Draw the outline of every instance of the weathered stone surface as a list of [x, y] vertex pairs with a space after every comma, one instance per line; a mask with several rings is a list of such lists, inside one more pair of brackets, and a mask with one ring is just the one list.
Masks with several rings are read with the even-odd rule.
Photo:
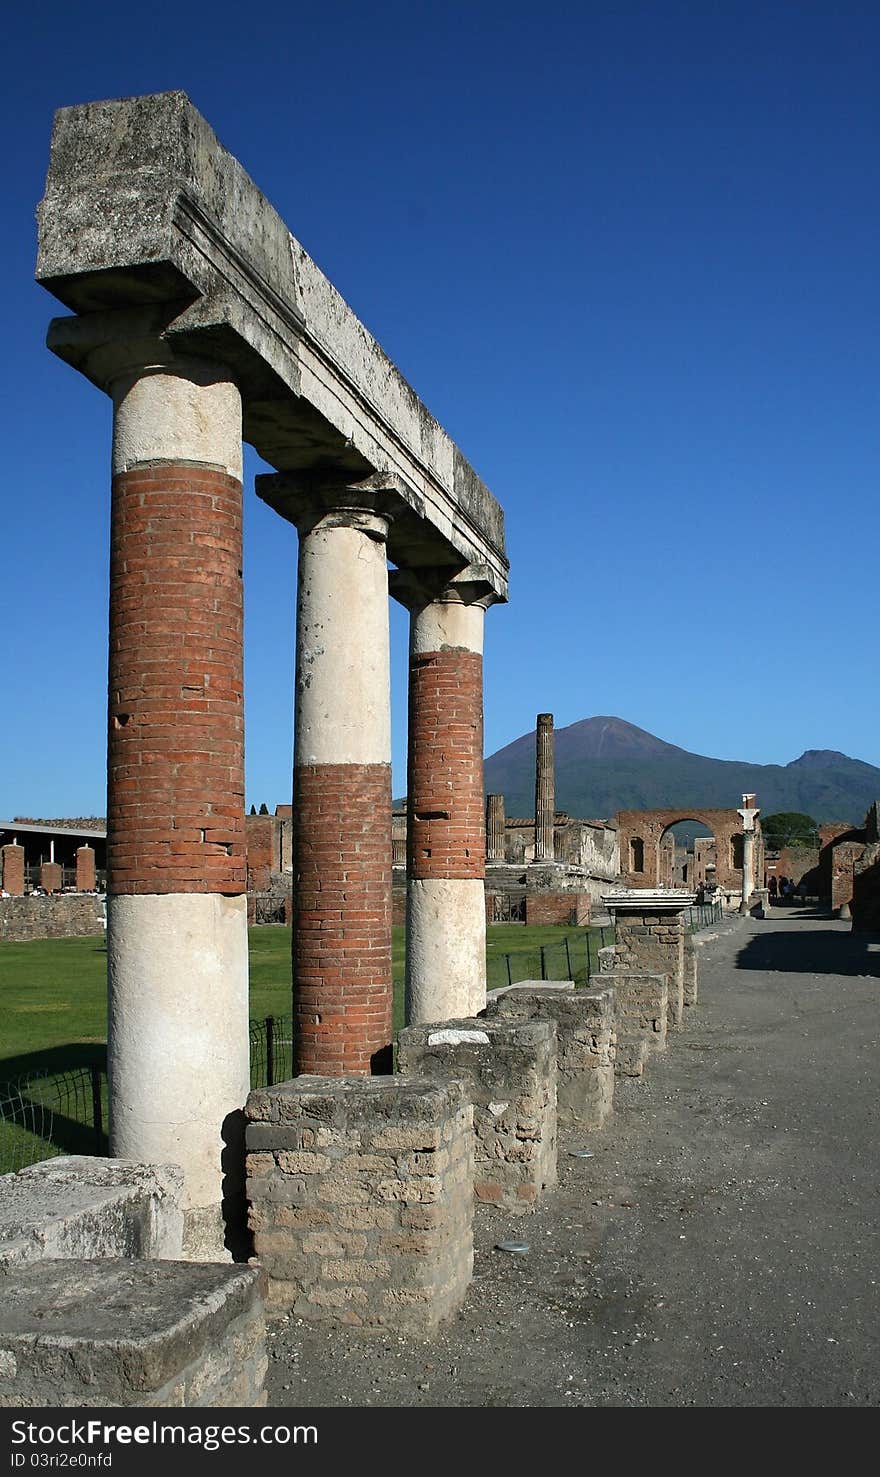
[[181, 1256], [183, 1221], [181, 1206], [184, 1173], [175, 1165], [149, 1165], [85, 1156], [70, 1156], [48, 1160], [0, 1178], [0, 1275], [11, 1273], [34, 1261], [130, 1257], [174, 1259]]
[[613, 1108], [614, 1064], [616, 1044], [614, 993], [612, 989], [575, 991], [569, 983], [559, 986], [535, 983], [529, 988], [520, 985], [496, 992], [486, 1009], [489, 1018], [554, 1020], [556, 1025], [558, 1061], [557, 1108], [559, 1121], [576, 1123], [586, 1128], [600, 1127]]
[[0, 898], [0, 940], [11, 942], [25, 942], [36, 939], [77, 937], [99, 935], [105, 928], [105, 904], [103, 898], [89, 894], [56, 894], [49, 896], [29, 895]]
[[603, 979], [614, 987], [617, 1043], [615, 1070], [617, 1075], [641, 1076], [646, 1059], [651, 1052], [665, 1049], [668, 1025], [668, 978], [666, 974], [618, 970], [604, 972]]
[[[172, 92], [80, 105], [56, 113], [45, 195], [39, 207], [38, 279], [80, 318], [56, 320], [50, 331], [49, 346], [105, 389], [119, 366], [120, 351], [159, 334], [171, 353], [220, 360], [234, 372], [244, 400], [244, 435], [270, 463], [298, 477], [326, 464], [349, 470], [355, 482], [379, 472], [374, 495], [394, 517], [388, 550], [393, 562], [406, 565], [415, 543], [436, 565], [480, 564], [495, 593], [506, 599], [507, 576], [502, 509], [378, 345], [183, 93]], [[284, 477], [261, 482], [262, 493], [283, 513], [289, 489]]]
[[[544, 1189], [555, 1183], [557, 1166], [557, 1049], [555, 1020], [493, 1019], [482, 1017], [405, 1028], [398, 1037], [398, 1061], [401, 1071], [444, 1082], [461, 1078], [474, 1109], [474, 1193], [477, 1200], [517, 1211], [531, 1210]], [[459, 1042], [433, 1040], [440, 1036], [460, 1036]]]
[[248, 1101], [248, 1191], [256, 1255], [268, 1274], [270, 1307], [291, 1308], [302, 1318], [428, 1333], [461, 1305], [473, 1270], [473, 1111], [462, 1084], [394, 1077], [332, 1078], [301, 1076], [274, 1088], [254, 1091]]
[[23, 1268], [4, 1280], [0, 1317], [0, 1406], [251, 1406], [265, 1404], [264, 1381], [267, 1366], [262, 1276], [257, 1268], [232, 1264], [110, 1259], [97, 1261], [59, 1261]]

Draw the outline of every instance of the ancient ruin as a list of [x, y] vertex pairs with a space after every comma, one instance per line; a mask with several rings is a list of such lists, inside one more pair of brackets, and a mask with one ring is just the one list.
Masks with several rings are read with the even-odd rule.
[[[621, 876], [628, 888], [668, 888], [675, 885], [710, 887], [729, 910], [748, 907], [756, 891], [764, 888], [764, 863], [763, 842], [754, 795], [744, 795], [742, 806], [736, 810], [698, 807], [674, 809], [626, 810], [617, 813]], [[712, 832], [712, 839], [695, 838], [692, 864], [695, 874], [677, 879], [673, 827], [685, 821], [695, 822]]]
[[[294, 951], [297, 1070], [338, 1076], [388, 1068], [391, 1038], [391, 817], [387, 558], [401, 571], [400, 593], [414, 608], [413, 662], [428, 735], [432, 709], [463, 738], [462, 765], [479, 752], [480, 628], [484, 606], [507, 597], [502, 511], [456, 448], [183, 93], [170, 93], [66, 108], [56, 115], [46, 191], [39, 208], [38, 280], [72, 312], [50, 325], [48, 345], [113, 400], [108, 820], [109, 1057], [112, 1154], [183, 1165], [186, 1179], [186, 1244], [191, 1254], [216, 1255], [223, 1242], [222, 1199], [229, 1220], [241, 1220], [244, 1112], [248, 1092], [247, 925], [243, 764], [241, 525], [243, 436], [278, 470], [259, 480], [259, 494], [299, 529], [294, 814]], [[482, 932], [473, 907], [483, 867], [482, 801], [461, 817], [448, 799], [449, 775], [434, 772], [437, 750], [427, 738], [415, 759], [423, 790], [414, 819], [423, 866], [412, 885], [426, 973], [462, 951], [474, 982], [484, 969]], [[467, 713], [453, 723], [436, 701], [451, 680], [467, 695]], [[437, 975], [425, 987], [437, 1010], [461, 1009], [459, 985], [446, 1003]], [[467, 1009], [480, 1005], [478, 982]]]

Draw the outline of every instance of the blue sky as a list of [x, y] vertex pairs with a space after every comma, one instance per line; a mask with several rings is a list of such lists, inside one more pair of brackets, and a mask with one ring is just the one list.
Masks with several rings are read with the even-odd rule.
[[[616, 714], [688, 749], [720, 757], [783, 764], [807, 748], [835, 748], [880, 765], [876, 668], [880, 341], [880, 192], [880, 8], [867, 3], [519, 3], [293, 3], [108, 5], [50, 3], [9, 11], [2, 111], [6, 153], [2, 210], [5, 450], [0, 816], [103, 813], [110, 402], [43, 347], [54, 300], [34, 283], [34, 207], [43, 190], [53, 109], [76, 101], [183, 88], [458, 443], [506, 510], [512, 601], [486, 617], [486, 752], [530, 729], [537, 711], [554, 711], [558, 727], [595, 714]], [[289, 798], [296, 534], [255, 500], [253, 454], [246, 465], [247, 804]], [[392, 605], [395, 793], [405, 785], [406, 615]]]

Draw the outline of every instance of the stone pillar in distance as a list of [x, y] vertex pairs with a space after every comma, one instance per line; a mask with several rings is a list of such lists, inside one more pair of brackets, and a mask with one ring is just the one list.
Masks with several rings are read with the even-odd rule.
[[535, 862], [552, 862], [555, 858], [554, 820], [555, 813], [554, 756], [553, 715], [549, 713], [537, 714], [536, 733], [535, 834]]
[[486, 818], [487, 830], [487, 862], [503, 863], [505, 859], [505, 799], [503, 794], [489, 794], [487, 798]]
[[88, 845], [82, 845], [76, 849], [76, 885], [77, 891], [86, 892], [94, 891], [96, 886], [96, 871], [95, 852], [94, 848]]
[[24, 895], [25, 889], [25, 851], [23, 846], [14, 842], [3, 846], [0, 850], [0, 860], [3, 864], [0, 868], [0, 879], [3, 889], [12, 896]]

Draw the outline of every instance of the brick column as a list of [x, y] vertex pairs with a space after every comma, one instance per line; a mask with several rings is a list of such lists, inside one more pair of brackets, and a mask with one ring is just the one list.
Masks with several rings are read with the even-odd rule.
[[[485, 829], [483, 778], [483, 689], [482, 658], [486, 587], [465, 574], [428, 595], [411, 585], [408, 600], [411, 616], [410, 649], [407, 851], [408, 855], [406, 990], [406, 1020], [413, 1025], [478, 1013], [486, 1005]], [[404, 599], [402, 580], [391, 588]]]
[[61, 892], [63, 883], [63, 870], [62, 865], [53, 861], [41, 863], [40, 870], [40, 886], [48, 893]]
[[294, 786], [294, 1056], [296, 1073], [336, 1076], [389, 1072], [392, 1033], [390, 683], [388, 589], [386, 554], [387, 519], [343, 499], [332, 506], [296, 517], [300, 535], [298, 582]]
[[114, 1157], [181, 1164], [185, 1172], [185, 1250], [208, 1260], [223, 1253], [225, 1215], [232, 1222], [243, 1208], [243, 1109], [249, 1088], [248, 985], [243, 759], [241, 403], [238, 390], [224, 371], [208, 364], [166, 364], [122, 375], [111, 384], [115, 410], [111, 526], [107, 881], [109, 1009], [110, 1152]]
[[25, 890], [25, 848], [16, 843], [10, 843], [0, 848], [0, 859], [2, 863], [0, 874], [3, 889], [12, 896], [23, 895]]
[[95, 850], [86, 844], [76, 849], [76, 890], [85, 892], [94, 891], [96, 886], [96, 867]]
[[535, 833], [535, 851], [534, 858], [536, 862], [552, 861], [555, 857], [554, 821], [555, 815], [553, 714], [537, 714], [536, 733]]
[[503, 794], [489, 794], [487, 798], [486, 820], [487, 834], [487, 861], [501, 863], [505, 862], [505, 800]]

